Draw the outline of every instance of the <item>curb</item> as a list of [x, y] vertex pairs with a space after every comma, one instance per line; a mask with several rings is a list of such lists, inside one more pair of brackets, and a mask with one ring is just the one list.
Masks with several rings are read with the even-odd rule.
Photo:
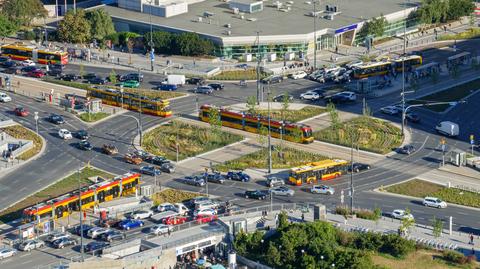
[[206, 152], [202, 153], [198, 155], [181, 160], [177, 163], [175, 164], [180, 164], [187, 161], [193, 160], [193, 159], [201, 157], [206, 155], [209, 154], [222, 150], [227, 147], [238, 145], [238, 144], [246, 142], [250, 140], [249, 138], [244, 138], [243, 140], [227, 145], [223, 147], [219, 148]]
[[[352, 148], [340, 145], [330, 143], [317, 140], [316, 141], [315, 139], [313, 143], [318, 143], [326, 146], [335, 147], [341, 149], [350, 151], [351, 149]], [[367, 151], [361, 150], [357, 151], [363, 154], [372, 156], [376, 157], [380, 157], [384, 158], [387, 156], [381, 154]]]
[[75, 117], [81, 122], [85, 124], [89, 127], [91, 127], [108, 120], [116, 116], [118, 116], [125, 113], [129, 111], [129, 110], [119, 108], [119, 111], [114, 114], [111, 114], [104, 118], [94, 122], [88, 122], [84, 121], [76, 114], [71, 114]]

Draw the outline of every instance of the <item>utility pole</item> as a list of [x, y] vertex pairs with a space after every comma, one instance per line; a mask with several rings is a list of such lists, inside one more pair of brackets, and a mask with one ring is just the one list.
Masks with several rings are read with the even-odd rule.
[[272, 169], [272, 158], [271, 139], [271, 124], [270, 105], [270, 95], [271, 93], [269, 88], [268, 87], [267, 95], [268, 101], [267, 99], [268, 105], [268, 155], [268, 173], [270, 176]]
[[[139, 124], [139, 133], [140, 137], [139, 142], [140, 148], [142, 145], [142, 138], [143, 134], [142, 127], [142, 103], [143, 99], [139, 96]], [[140, 77], [141, 73], [140, 72], [140, 67], [138, 70], [138, 79], [140, 83]], [[143, 92], [143, 97], [145, 97], [145, 92]]]
[[317, 41], [316, 28], [317, 30], [316, 23], [317, 19], [316, 6], [316, 0], [313, 1], [314, 9], [313, 19], [314, 21], [314, 65], [313, 63], [314, 70], [316, 70], [317, 56]]
[[407, 6], [405, 1], [404, 10], [404, 17], [405, 23], [404, 21], [403, 42], [404, 40], [403, 45], [402, 66], [402, 87], [401, 100], [402, 104], [401, 123], [401, 131], [402, 137], [404, 136], [405, 122], [405, 67], [406, 47], [406, 29], [407, 19], [406, 8]]
[[151, 5], [149, 7], [150, 29], [150, 39], [149, 43], [150, 49], [150, 56], [151, 70], [153, 73], [154, 69], [154, 62], [155, 56], [154, 58], [153, 35], [152, 16], [152, 0], [150, 0], [147, 2]]
[[82, 263], [84, 259], [83, 237], [83, 218], [82, 220], [83, 214], [82, 208], [81, 193], [81, 186], [80, 173], [80, 169], [77, 170], [78, 182], [79, 192], [78, 197], [79, 201], [80, 227], [80, 245], [81, 259]]
[[350, 198], [350, 206], [352, 214], [353, 214], [353, 207], [354, 191], [353, 182], [354, 164], [353, 159], [354, 143], [354, 139], [353, 132], [352, 130], [351, 139], [351, 164], [350, 183], [350, 189], [351, 193]]
[[256, 71], [257, 89], [257, 95], [256, 93], [257, 99], [257, 105], [259, 105], [260, 95], [260, 64], [261, 58], [259, 42], [259, 31], [257, 31], [257, 36], [256, 40], [257, 46], [257, 53], [256, 58], [257, 62]]

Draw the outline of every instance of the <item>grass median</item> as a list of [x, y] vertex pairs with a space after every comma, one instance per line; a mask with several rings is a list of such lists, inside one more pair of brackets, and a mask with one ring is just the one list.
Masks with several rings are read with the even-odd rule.
[[[272, 169], [286, 169], [302, 165], [309, 162], [317, 161], [327, 159], [325, 156], [292, 148], [285, 147], [283, 150], [283, 158], [281, 158], [280, 152], [278, 147], [275, 147], [275, 149], [272, 153]], [[236, 159], [228, 161], [222, 164], [216, 165], [215, 168], [220, 171], [225, 172], [229, 170], [244, 170], [248, 168], [258, 168], [263, 169], [267, 168], [267, 163], [268, 149], [261, 149], [261, 150], [248, 154]]]
[[[313, 106], [306, 106], [302, 108], [297, 110], [290, 109], [284, 112], [285, 113], [284, 117], [282, 117], [282, 110], [278, 109], [272, 109], [270, 110], [271, 116], [272, 119], [277, 120], [282, 120], [282, 118], [285, 118], [285, 120], [292, 122], [296, 122], [304, 120], [312, 117], [317, 116], [327, 111], [326, 110], [326, 109], [321, 107]], [[259, 110], [258, 113], [263, 116], [268, 116], [268, 110]]]
[[176, 189], [166, 189], [161, 191], [154, 194], [153, 193], [152, 199], [154, 203], [156, 206], [163, 203], [177, 203], [184, 202], [196, 197], [201, 196], [202, 196], [202, 194], [194, 192], [185, 191]]
[[[431, 102], [454, 102], [459, 101], [471, 94], [479, 90], [480, 90], [480, 78], [472, 81], [449, 88], [445, 90], [421, 97], [421, 99], [413, 100], [408, 102], [408, 104], [425, 104]], [[425, 106], [424, 108], [437, 112], [443, 112], [451, 106], [448, 103], [443, 105]]]
[[110, 114], [104, 112], [90, 113], [86, 112], [88, 113], [83, 113], [79, 115], [79, 118], [84, 121], [87, 122], [95, 122], [105, 118], [109, 116]]
[[[216, 75], [209, 79], [216, 80], [235, 80], [233, 81], [239, 80], [237, 81], [244, 80], [256, 80], [257, 78], [256, 70], [254, 69], [248, 69], [244, 70], [231, 70], [223, 71], [220, 73]], [[264, 78], [268, 76], [268, 74], [261, 72], [260, 75], [260, 79]]]
[[113, 175], [94, 168], [83, 168], [78, 175], [78, 173], [74, 173], [41, 190], [17, 203], [11, 207], [0, 212], [0, 222], [4, 222], [4, 223], [15, 220], [21, 217], [23, 209], [70, 192], [78, 189], [79, 185], [79, 177], [81, 186], [87, 186], [93, 184], [88, 178], [95, 176], [99, 176], [103, 178], [109, 179], [113, 178]]
[[186, 123], [179, 121], [171, 121], [170, 123], [162, 125], [146, 133], [143, 137], [143, 148], [148, 152], [152, 154], [165, 157], [171, 160], [176, 160], [176, 146], [178, 145], [179, 160], [195, 156], [242, 140], [242, 136], [226, 132], [220, 131], [216, 134], [209, 128], [200, 127], [196, 125]]
[[450, 203], [472, 207], [480, 208], [480, 193], [472, 192], [459, 189], [455, 188], [448, 188], [444, 186], [437, 184], [425, 181], [418, 179], [414, 179], [409, 181], [384, 188], [382, 189], [388, 192], [421, 198], [428, 196], [438, 197], [448, 203]]
[[385, 154], [400, 146], [403, 140], [400, 129], [387, 122], [382, 120], [364, 116], [360, 116], [349, 121], [341, 123], [336, 127], [331, 126], [323, 130], [314, 132], [314, 139], [334, 144], [350, 147], [351, 145], [351, 137], [353, 134], [355, 147], [358, 143], [358, 148], [362, 150], [383, 154]]
[[18, 155], [17, 159], [22, 160], [27, 160], [38, 154], [43, 146], [43, 142], [40, 136], [39, 136], [34, 132], [29, 129], [24, 127], [20, 125], [7, 126], [9, 127], [0, 128], [0, 132], [4, 132], [13, 137], [17, 139], [22, 139], [29, 140], [33, 141], [33, 147], [19, 156]]

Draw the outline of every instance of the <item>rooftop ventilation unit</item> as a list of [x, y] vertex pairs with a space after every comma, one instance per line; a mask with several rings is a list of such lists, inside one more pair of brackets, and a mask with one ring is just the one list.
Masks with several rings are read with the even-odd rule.
[[257, 20], [257, 18], [247, 18], [247, 21], [249, 21], [253, 22]]
[[313, 3], [310, 1], [306, 1], [305, 4], [310, 5]]
[[337, 6], [330, 5], [326, 5], [326, 10], [327, 12], [331, 12], [335, 13], [339, 11], [338, 10]]
[[229, 28], [231, 28], [231, 24], [229, 23], [227, 24], [225, 24], [224, 27]]
[[294, 4], [294, 1], [288, 1], [285, 3], [292, 5]]
[[228, 30], [227, 31], [226, 30], [224, 34], [228, 36], [231, 36], [231, 32], [232, 31]]
[[232, 10], [233, 14], [239, 14], [239, 9], [237, 8], [233, 8]]
[[203, 18], [202, 17], [198, 17], [198, 20], [196, 21], [201, 22], [203, 21]]
[[326, 14], [324, 17], [325, 19], [330, 20], [334, 20], [334, 14]]

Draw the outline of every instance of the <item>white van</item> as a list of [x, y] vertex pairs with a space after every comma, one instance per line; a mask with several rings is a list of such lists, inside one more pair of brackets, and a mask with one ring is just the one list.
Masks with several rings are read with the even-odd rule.
[[452, 137], [458, 136], [459, 134], [459, 125], [453, 122], [449, 121], [442, 121], [435, 127], [436, 131], [442, 134]]
[[425, 197], [423, 203], [424, 206], [426, 206], [440, 208], [446, 208], [447, 206], [446, 202], [445, 202], [438, 198], [434, 197]]

